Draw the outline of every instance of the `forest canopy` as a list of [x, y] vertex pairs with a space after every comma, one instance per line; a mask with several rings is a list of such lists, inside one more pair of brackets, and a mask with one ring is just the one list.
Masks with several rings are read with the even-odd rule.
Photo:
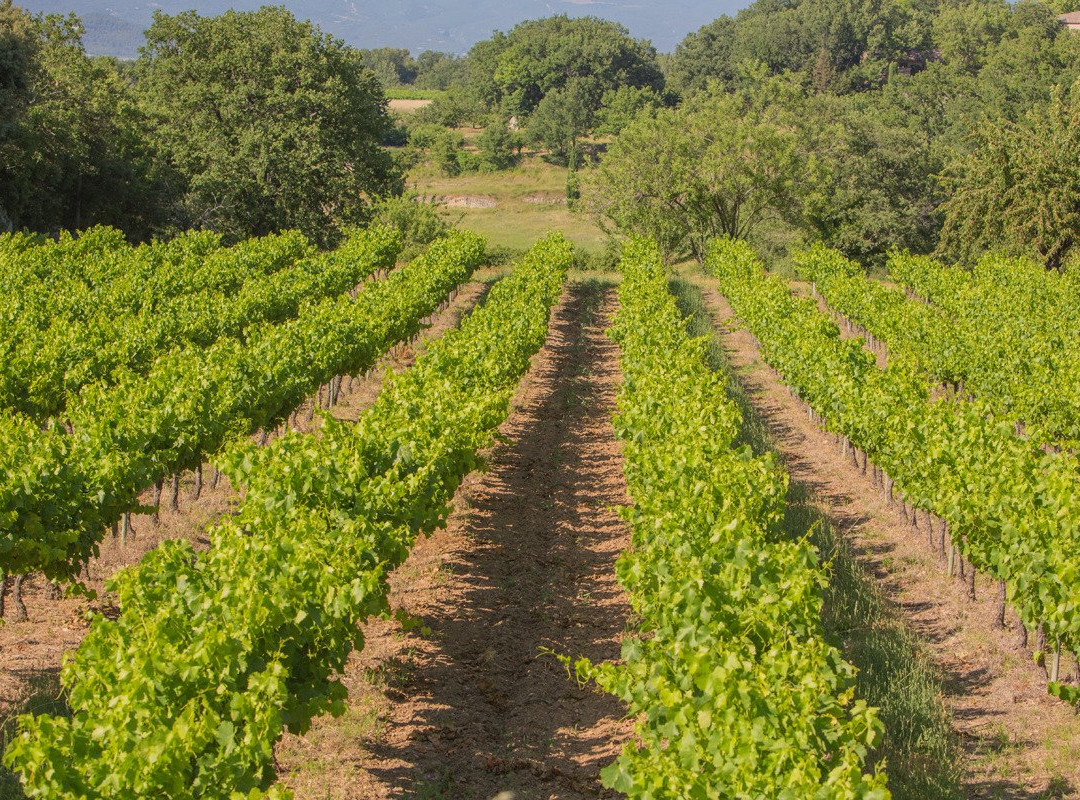
[[[1073, 88], [1080, 76], [1080, 36], [1057, 19], [1069, 7], [1028, 0], [762, 0], [689, 34], [669, 55], [615, 23], [591, 17], [534, 19], [479, 42], [465, 55], [388, 48], [356, 51], [277, 7], [204, 19], [192, 13], [157, 17], [134, 64], [85, 56], [77, 18], [31, 16], [7, 0], [0, 0], [0, 226], [52, 232], [103, 222], [121, 227], [135, 240], [188, 227], [209, 227], [232, 238], [295, 226], [322, 242], [371, 215], [372, 202], [401, 193], [404, 173], [417, 158], [429, 158], [447, 174], [513, 169], [524, 147], [571, 168], [567, 197], [586, 191], [582, 205], [614, 231], [663, 230], [671, 255], [700, 252], [702, 240], [719, 231], [749, 238], [769, 250], [818, 239], [871, 266], [895, 248], [970, 259], [991, 248], [1038, 257], [1051, 268], [1065, 265], [1080, 240], [1080, 216], [1073, 207]], [[785, 149], [756, 164], [788, 172], [773, 157], [799, 165], [762, 207], [739, 198], [738, 221], [715, 193], [717, 175], [735, 176], [781, 141]], [[404, 119], [389, 115], [383, 89], [405, 86], [432, 92], [434, 103]], [[696, 185], [714, 206], [671, 217], [666, 205]], [[662, 164], [686, 181], [640, 194]], [[1057, 166], [1027, 180], [1034, 159]], [[462, 125], [484, 129], [466, 144]], [[747, 120], [726, 119], [740, 109], [755, 109]], [[733, 149], [747, 135], [750, 149]]]
[[32, 17], [6, 0], [0, 0], [0, 178], [0, 207], [13, 226], [42, 231], [82, 228], [98, 223], [115, 225], [137, 239], [192, 227], [214, 229], [233, 240], [294, 227], [321, 241], [331, 240], [342, 227], [365, 220], [371, 199], [401, 192], [400, 172], [381, 143], [390, 125], [383, 88], [358, 52], [277, 7], [204, 19], [191, 11], [174, 17], [158, 13], [135, 64], [85, 56], [80, 22], [74, 17]]

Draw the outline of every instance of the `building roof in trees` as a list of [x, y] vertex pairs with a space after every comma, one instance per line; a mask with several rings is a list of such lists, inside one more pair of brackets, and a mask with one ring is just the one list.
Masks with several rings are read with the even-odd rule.
[[1080, 11], [1073, 11], [1058, 16], [1058, 19], [1068, 28], [1074, 30], [1080, 30]]

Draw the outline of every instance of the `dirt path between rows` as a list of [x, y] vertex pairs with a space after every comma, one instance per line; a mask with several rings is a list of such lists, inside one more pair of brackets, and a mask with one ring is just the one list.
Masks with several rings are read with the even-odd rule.
[[[238, 495], [223, 476], [216, 487], [211, 487], [208, 467], [199, 499], [194, 498], [194, 477], [189, 473], [181, 479], [179, 511], [170, 511], [167, 497], [162, 497], [160, 523], [155, 526], [150, 515], [131, 515], [134, 534], [125, 544], [108, 536], [102, 540], [99, 557], [91, 561], [86, 585], [103, 596], [92, 602], [79, 598], [51, 599], [47, 585], [40, 575], [28, 576], [23, 585], [23, 596], [29, 615], [29, 621], [12, 622], [13, 604], [9, 596], [6, 619], [0, 629], [0, 725], [29, 702], [34, 709], [34, 695], [57, 695], [58, 673], [63, 653], [78, 646], [88, 628], [86, 611], [106, 608], [108, 601], [103, 594], [105, 581], [123, 567], [138, 563], [144, 555], [166, 540], [185, 539], [200, 547], [207, 547], [206, 528], [236, 507]], [[410, 366], [425, 343], [443, 334], [482, 298], [493, 276], [485, 270], [460, 287], [453, 301], [441, 313], [435, 314], [415, 344], [398, 347], [364, 377], [344, 382], [339, 402], [329, 411], [335, 418], [352, 420], [376, 399], [387, 368], [401, 370]], [[316, 430], [322, 419], [316, 415], [309, 423], [310, 400], [297, 413], [297, 430]], [[140, 499], [148, 505], [152, 503], [152, 491], [146, 491]]]
[[739, 323], [712, 280], [696, 275], [693, 280], [702, 288], [715, 323], [721, 328], [724, 348], [752, 404], [770, 428], [791, 476], [814, 490], [823, 513], [852, 544], [865, 571], [873, 575], [906, 622], [917, 633], [942, 673], [946, 706], [963, 748], [964, 790], [970, 798], [1080, 798], [1080, 721], [1070, 707], [1047, 696], [1045, 672], [1017, 647], [1015, 628], [1003, 631], [994, 628], [997, 589], [979, 577], [976, 601], [971, 601], [962, 582], [946, 578], [941, 563], [926, 543], [926, 532], [914, 530], [905, 519], [842, 454], [834, 439], [814, 424], [775, 373], [765, 363], [754, 339]]
[[398, 623], [382, 620], [365, 626], [366, 650], [352, 658], [344, 678], [350, 693], [349, 709], [341, 719], [321, 719], [304, 738], [288, 737], [279, 748], [280, 774], [300, 798], [453, 798], [457, 800], [570, 800], [616, 796], [602, 789], [597, 776], [633, 731], [618, 701], [569, 680], [564, 667], [541, 649], [599, 660], [618, 658], [629, 607], [614, 574], [615, 557], [629, 544], [629, 533], [612, 506], [627, 502], [620, 447], [610, 422], [619, 378], [617, 348], [602, 332], [615, 303], [613, 290], [578, 284], [570, 288], [554, 312], [549, 337], [520, 388], [510, 417], [501, 429], [504, 440], [489, 453], [489, 471], [471, 476], [459, 492], [448, 528], [419, 542], [408, 560], [392, 577], [391, 605], [418, 617], [429, 630], [404, 632]]

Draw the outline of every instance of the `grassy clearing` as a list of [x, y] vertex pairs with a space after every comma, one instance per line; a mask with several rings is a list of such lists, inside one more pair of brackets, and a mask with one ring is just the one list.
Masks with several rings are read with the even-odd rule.
[[[944, 710], [939, 675], [915, 635], [909, 631], [870, 578], [862, 571], [851, 548], [815, 504], [815, 496], [809, 488], [793, 480], [789, 488], [785, 526], [791, 537], [802, 537], [810, 530], [811, 539], [830, 569], [823, 619], [828, 637], [859, 670], [858, 694], [878, 708], [886, 730], [885, 739], [873, 758], [887, 760], [889, 787], [895, 800], [961, 800], [959, 750]], [[752, 405], [727, 360], [699, 288], [682, 278], [675, 278], [671, 285], [683, 312], [688, 315], [690, 334], [711, 336], [710, 357], [713, 368], [726, 373], [729, 393], [741, 407], [743, 415], [742, 443], [750, 445], [754, 452], [777, 451], [770, 430]]]
[[567, 168], [545, 162], [541, 157], [528, 155], [516, 169], [497, 173], [473, 173], [448, 178], [429, 166], [416, 167], [409, 175], [409, 187], [422, 195], [431, 197], [454, 198], [453, 202], [465, 202], [464, 198], [490, 198], [496, 203], [492, 208], [447, 207], [447, 212], [457, 226], [484, 235], [492, 246], [524, 250], [549, 231], [560, 230], [572, 241], [587, 251], [594, 252], [601, 249], [605, 236], [592, 220], [582, 214], [570, 211], [565, 204]]

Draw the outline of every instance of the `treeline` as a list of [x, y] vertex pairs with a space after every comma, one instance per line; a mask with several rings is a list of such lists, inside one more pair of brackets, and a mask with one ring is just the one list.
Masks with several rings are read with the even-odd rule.
[[[1010, 4], [1002, 0], [875, 0], [864, 4], [827, 0], [782, 3], [760, 0], [733, 18], [721, 18], [688, 37], [667, 63], [668, 87], [685, 100], [680, 112], [640, 125], [633, 137], [657, 136], [651, 125], [679, 129], [724, 108], [742, 118], [719, 123], [735, 139], [771, 132], [751, 154], [728, 160], [719, 181], [697, 172], [712, 194], [740, 201], [740, 192], [751, 192], [746, 214], [761, 209], [749, 227], [797, 228], [810, 238], [819, 238], [860, 260], [879, 263], [890, 246], [969, 260], [990, 247], [1033, 254], [1053, 268], [1064, 264], [1080, 240], [1075, 186], [1080, 185], [1078, 102], [1073, 86], [1080, 75], [1080, 36], [1058, 21], [1059, 8], [1033, 0]], [[635, 161], [649, 161], [657, 151], [626, 146], [611, 163], [611, 176], [620, 180]], [[752, 167], [769, 176], [750, 189], [732, 177]], [[604, 190], [619, 188], [610, 181], [600, 181]], [[705, 230], [690, 223], [697, 238]]]
[[449, 128], [466, 122], [488, 128], [506, 125], [518, 132], [521, 142], [546, 148], [560, 158], [577, 158], [582, 138], [592, 135], [614, 135], [641, 111], [676, 102], [677, 97], [665, 93], [665, 76], [656, 50], [647, 41], [634, 39], [623, 25], [592, 17], [572, 18], [562, 15], [522, 23], [507, 33], [499, 32], [475, 45], [460, 62], [457, 76], [448, 84], [446, 93], [408, 122], [413, 126], [431, 123]]
[[134, 241], [189, 228], [210, 228], [234, 240], [295, 227], [321, 243], [337, 238], [343, 228], [366, 220], [374, 198], [401, 192], [401, 171], [382, 143], [391, 126], [382, 85], [357, 52], [277, 7], [204, 19], [191, 12], [173, 16], [157, 14], [135, 63], [87, 57], [81, 42], [82, 28], [76, 17], [34, 17], [7, 0], [0, 0], [0, 227], [49, 232], [106, 223], [122, 228]]
[[[85, 57], [75, 19], [35, 18], [0, 0], [0, 224], [50, 231], [102, 222], [120, 226], [136, 239], [186, 228], [212, 228], [237, 239], [295, 226], [321, 242], [368, 216], [373, 198], [401, 193], [404, 171], [423, 158], [447, 172], [512, 169], [527, 146], [571, 167], [566, 193], [614, 232], [638, 232], [658, 238], [669, 257], [701, 256], [706, 239], [718, 233], [751, 239], [767, 253], [782, 255], [792, 244], [819, 239], [864, 263], [880, 265], [891, 247], [969, 260], [990, 248], [1031, 255], [1058, 269], [1072, 260], [1080, 242], [1080, 125], [1080, 34], [1063, 26], [1056, 7], [1034, 0], [757, 0], [748, 9], [705, 25], [666, 56], [609, 20], [560, 16], [526, 22], [474, 45], [466, 56], [396, 49], [354, 50], [276, 7], [206, 19], [192, 13], [157, 17], [134, 64]], [[438, 99], [418, 112], [393, 118], [388, 112], [383, 87], [440, 89]], [[481, 127], [484, 132], [466, 141], [462, 125]]]
[[[586, 204], [611, 228], [656, 236], [674, 257], [702, 254], [702, 243], [716, 233], [755, 238], [767, 250], [784, 251], [792, 240], [819, 239], [866, 263], [881, 263], [892, 246], [970, 260], [989, 247], [1033, 254], [1053, 268], [1064, 265], [1080, 241], [1080, 158], [1080, 104], [1073, 100], [1073, 85], [1080, 75], [1080, 36], [1058, 20], [1059, 9], [1037, 0], [902, 0], [759, 0], [733, 17], [723, 17], [689, 35], [671, 55], [661, 55], [614, 22], [558, 17], [528, 22], [474, 45], [444, 95], [409, 124], [500, 126], [511, 120], [519, 141], [542, 147], [574, 166], [583, 156], [609, 151], [585, 186]], [[453, 169], [453, 142], [443, 142], [436, 159]]]
[[406, 48], [385, 47], [358, 51], [364, 62], [387, 88], [408, 87], [426, 90], [444, 90], [464, 78], [467, 62], [465, 58], [454, 54], [436, 51], [422, 51], [414, 58]]

